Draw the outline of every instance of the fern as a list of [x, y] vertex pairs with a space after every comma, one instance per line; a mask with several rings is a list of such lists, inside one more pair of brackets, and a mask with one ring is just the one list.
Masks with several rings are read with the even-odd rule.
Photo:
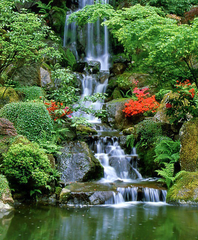
[[178, 172], [174, 177], [174, 164], [172, 163], [164, 163], [165, 167], [160, 170], [156, 170], [156, 172], [163, 178], [161, 178], [157, 181], [162, 182], [166, 184], [169, 189], [175, 181], [186, 171], [182, 171]]
[[134, 146], [135, 139], [133, 134], [129, 135], [127, 135], [126, 139], [126, 143], [127, 147], [129, 147], [133, 148]]
[[165, 167], [165, 168], [160, 169], [162, 170], [156, 170], [157, 173], [161, 176], [163, 177], [157, 181], [159, 181], [162, 182], [166, 184], [169, 189], [172, 184], [175, 178], [173, 175], [174, 173], [174, 164], [172, 163], [164, 163]]
[[159, 143], [155, 145], [155, 151], [154, 149], [156, 156], [154, 157], [156, 157], [154, 161], [159, 163], [160, 164], [164, 163], [165, 162], [174, 163], [178, 161], [180, 156], [179, 154], [180, 148], [180, 141], [174, 141], [170, 138], [166, 137], [162, 137], [164, 138], [161, 138]]

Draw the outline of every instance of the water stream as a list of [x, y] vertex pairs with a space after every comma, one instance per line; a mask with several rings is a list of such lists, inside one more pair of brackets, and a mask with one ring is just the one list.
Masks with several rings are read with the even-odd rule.
[[[138, 170], [138, 156], [134, 147], [130, 154], [125, 154], [119, 143], [119, 136], [111, 136], [113, 129], [107, 129], [102, 125], [97, 125], [95, 126], [99, 131], [99, 135], [92, 138], [90, 148], [94, 153], [96, 158], [99, 159], [104, 168], [104, 177], [99, 181], [102, 183], [114, 182], [118, 181], [131, 183], [144, 181], [144, 180]], [[87, 62], [88, 68], [85, 66], [83, 73], [80, 73], [79, 78], [81, 81], [81, 97], [91, 96], [95, 93], [105, 93], [108, 84], [109, 68], [109, 35], [106, 26], [100, 27], [100, 19], [94, 24], [89, 22], [85, 28], [84, 28], [86, 40], [85, 51], [85, 56], [83, 60]], [[108, 201], [108, 203], [115, 203], [129, 201], [147, 201], [156, 202], [161, 201], [165, 202], [166, 192], [165, 190], [154, 189], [146, 188], [142, 190], [141, 189], [142, 195], [138, 194], [139, 189], [135, 187], [129, 188], [118, 188], [117, 191], [113, 198]], [[75, 23], [67, 24], [68, 16], [67, 14], [65, 25], [64, 41], [63, 45], [70, 48], [78, 61], [79, 57], [77, 46], [79, 36], [78, 31], [78, 27]], [[84, 114], [80, 111], [73, 116], [81, 116], [86, 117], [88, 121], [96, 124], [100, 123], [100, 120], [91, 115]], [[94, 104], [88, 101], [83, 103], [87, 107], [93, 106], [92, 107], [97, 110], [102, 108], [102, 103], [98, 101]], [[78, 0], [79, 6], [77, 10], [81, 9], [86, 5], [94, 4], [94, 0]], [[97, 66], [98, 62], [100, 67], [100, 74], [93, 74], [92, 67]], [[108, 0], [104, 0], [104, 4], [108, 3]], [[107, 134], [104, 136], [103, 131]], [[101, 82], [101, 75], [103, 80]]]

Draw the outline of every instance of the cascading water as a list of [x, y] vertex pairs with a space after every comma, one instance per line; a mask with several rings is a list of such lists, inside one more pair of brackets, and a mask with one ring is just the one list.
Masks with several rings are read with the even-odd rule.
[[[80, 38], [78, 28], [75, 23], [67, 24], [68, 16], [67, 14], [66, 19], [65, 30], [63, 42], [63, 46], [70, 49], [73, 53], [77, 61], [86, 61], [85, 67], [83, 73], [77, 74], [80, 77], [76, 76], [81, 80], [82, 92], [82, 98], [93, 95], [95, 93], [105, 93], [108, 84], [109, 68], [109, 40], [108, 31], [106, 26], [101, 27], [99, 19], [95, 24], [89, 23], [85, 28], [86, 43], [85, 48], [85, 55], [83, 58], [78, 52], [77, 44]], [[108, 131], [104, 131], [107, 132], [107, 136], [93, 136], [90, 147], [95, 154], [95, 157], [99, 159], [104, 168], [104, 178], [99, 181], [104, 183], [109, 182], [114, 182], [118, 181], [123, 182], [132, 182], [143, 179], [137, 168], [138, 156], [134, 147], [130, 155], [126, 155], [119, 144], [119, 137], [113, 137], [108, 134]], [[139, 187], [117, 187], [117, 193], [113, 192], [113, 197], [106, 203], [120, 203], [126, 201], [151, 201], [149, 202], [165, 201], [166, 191], [150, 188], [141, 188], [141, 192]], [[100, 120], [91, 115], [87, 115], [79, 112], [74, 116], [82, 116], [87, 118], [89, 122], [100, 123]], [[88, 108], [91, 104], [95, 110], [101, 109], [103, 103], [99, 102], [99, 101], [93, 104], [87, 101], [83, 103]], [[86, 5], [94, 4], [94, 0], [79, 0], [79, 6], [77, 10], [81, 9]], [[100, 65], [100, 73], [96, 73], [94, 68]], [[100, 132], [102, 132], [103, 127], [100, 127]], [[108, 0], [106, 0], [102, 3], [108, 3]]]

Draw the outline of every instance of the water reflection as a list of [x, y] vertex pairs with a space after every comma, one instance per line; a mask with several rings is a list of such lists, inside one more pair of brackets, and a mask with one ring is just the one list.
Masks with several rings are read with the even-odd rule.
[[[4, 233], [0, 231], [0, 240], [7, 240], [60, 240], [64, 239], [71, 240], [89, 240], [93, 239], [98, 240], [108, 240], [112, 239], [127, 240], [175, 240], [198, 239], [197, 225], [198, 219], [198, 207], [176, 207], [168, 205], [152, 204], [145, 204], [133, 202], [118, 207], [108, 206], [100, 206], [80, 208], [66, 208], [38, 206], [36, 207], [19, 207], [14, 213], [14, 217], [10, 219], [8, 226], [9, 228]], [[0, 221], [0, 230], [2, 231], [3, 227], [3, 221]]]

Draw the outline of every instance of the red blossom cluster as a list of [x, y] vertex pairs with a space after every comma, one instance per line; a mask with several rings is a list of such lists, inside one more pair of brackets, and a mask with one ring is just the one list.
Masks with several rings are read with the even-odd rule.
[[129, 102], [125, 103], [126, 108], [122, 111], [125, 113], [125, 117], [130, 117], [135, 115], [142, 114], [149, 111], [154, 112], [155, 112], [158, 107], [159, 107], [159, 103], [156, 100], [154, 95], [152, 96], [149, 95], [149, 88], [139, 89], [136, 87], [133, 92], [136, 95], [137, 99], [138, 100], [134, 100], [130, 99]]
[[57, 121], [57, 119], [60, 119], [66, 116], [70, 118], [71, 118], [71, 115], [69, 115], [73, 112], [68, 108], [70, 107], [67, 107], [63, 108], [63, 103], [56, 102], [52, 100], [50, 102], [46, 102], [44, 103], [47, 107], [48, 105], [47, 109], [50, 115], [54, 121]]

